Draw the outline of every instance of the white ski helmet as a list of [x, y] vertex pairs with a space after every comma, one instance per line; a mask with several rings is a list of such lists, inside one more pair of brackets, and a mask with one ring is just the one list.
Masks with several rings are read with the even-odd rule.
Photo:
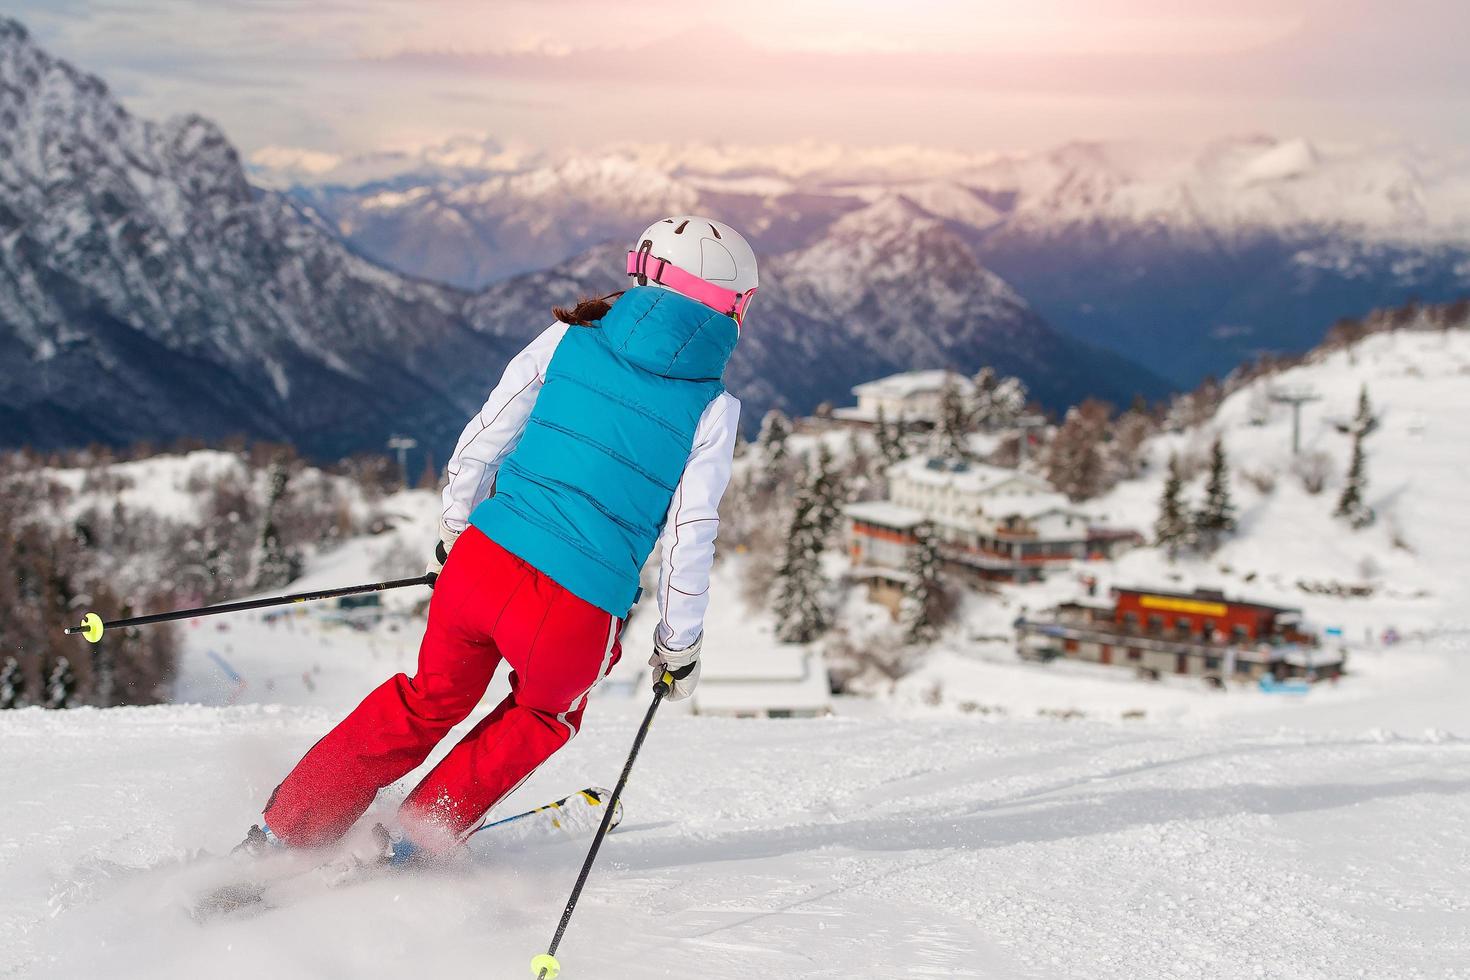
[[653, 285], [677, 292], [742, 322], [748, 305], [758, 286], [757, 261], [752, 248], [740, 234], [723, 222], [695, 215], [677, 215], [655, 223], [645, 230], [628, 256], [627, 274], [636, 277], [639, 285]]

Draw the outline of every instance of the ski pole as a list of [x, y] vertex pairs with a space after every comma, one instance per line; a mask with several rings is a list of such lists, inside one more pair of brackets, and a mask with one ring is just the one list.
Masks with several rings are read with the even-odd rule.
[[654, 687], [654, 696], [636, 736], [621, 775], [607, 802], [607, 807], [547, 951], [534, 957], [531, 962], [531, 970], [538, 980], [555, 980], [561, 968], [555, 954], [566, 930], [603, 840], [608, 832], [621, 795], [659, 704], [669, 692], [674, 677], [666, 671]]
[[205, 606], [128, 618], [105, 622], [94, 612], [87, 612], [80, 625], [65, 628], [65, 635], [79, 634], [92, 643], [98, 642], [106, 629], [117, 627], [138, 626], [238, 611], [401, 588], [410, 586], [431, 584], [431, 577], [427, 574], [422, 576], [374, 583]]

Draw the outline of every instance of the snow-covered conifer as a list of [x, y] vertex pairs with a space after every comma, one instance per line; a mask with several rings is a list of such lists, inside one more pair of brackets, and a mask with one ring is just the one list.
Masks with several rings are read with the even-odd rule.
[[885, 469], [889, 466], [901, 461], [906, 456], [902, 433], [903, 419], [889, 421], [880, 405], [877, 415], [875, 435], [877, 440], [879, 456]]
[[772, 408], [764, 417], [758, 439], [758, 444], [763, 451], [763, 458], [767, 467], [773, 470], [783, 465], [788, 455], [787, 440], [791, 432], [790, 420], [778, 409]]
[[1236, 524], [1233, 504], [1230, 496], [1228, 464], [1221, 439], [1218, 435], [1211, 446], [1210, 468], [1205, 490], [1205, 498], [1202, 508], [1196, 513], [1193, 524], [1197, 542], [1207, 551], [1212, 551], [1218, 546], [1223, 538], [1235, 530]]
[[1190, 523], [1181, 498], [1183, 483], [1180, 461], [1176, 455], [1171, 455], [1168, 465], [1168, 472], [1160, 500], [1159, 514], [1154, 527], [1155, 543], [1158, 547], [1165, 548], [1171, 561], [1188, 541], [1190, 530]]
[[260, 535], [255, 548], [253, 586], [257, 591], [276, 588], [291, 582], [300, 575], [303, 562], [299, 552], [286, 546], [282, 540], [277, 520], [279, 504], [284, 496], [289, 478], [288, 470], [283, 463], [277, 462], [271, 466], [268, 475], [268, 493]]
[[1353, 424], [1353, 431], [1358, 436], [1366, 436], [1377, 428], [1378, 421], [1372, 409], [1366, 384], [1361, 387]]
[[24, 681], [18, 660], [10, 655], [0, 667], [0, 710], [21, 707], [24, 700]]
[[939, 619], [943, 596], [940, 575], [941, 558], [937, 538], [931, 525], [925, 523], [916, 528], [917, 540], [910, 553], [907, 564], [909, 579], [905, 584], [900, 614], [906, 640], [915, 644], [932, 643], [937, 637], [940, 625]]
[[814, 472], [806, 475], [796, 495], [791, 519], [787, 529], [783, 554], [772, 585], [778, 638], [785, 642], [803, 643], [813, 641], [827, 629], [828, 619], [823, 600], [824, 582], [821, 569], [823, 542], [817, 523], [817, 503], [814, 487], [816, 476]]
[[[1334, 516], [1344, 518], [1355, 529], [1365, 528], [1373, 523], [1376, 518], [1375, 511], [1365, 502], [1365, 493], [1367, 485], [1366, 460], [1363, 443], [1367, 430], [1361, 426], [1361, 421], [1354, 433], [1351, 460], [1343, 489], [1334, 512]], [[1360, 421], [1366, 400], [1366, 390], [1360, 404]], [[1371, 413], [1365, 417], [1371, 419]]]
[[974, 376], [974, 391], [972, 396], [971, 419], [973, 426], [989, 430], [1008, 427], [1015, 424], [1024, 411], [1029, 394], [1026, 385], [1019, 378], [998, 376], [993, 368], [987, 366]]
[[970, 414], [965, 397], [956, 383], [953, 375], [946, 374], [940, 398], [940, 413], [934, 432], [932, 451], [937, 458], [958, 462], [966, 460], [970, 455], [967, 437], [970, 430]]
[[820, 541], [826, 543], [841, 524], [844, 499], [843, 475], [824, 441], [819, 446], [811, 475], [811, 492], [813, 500], [813, 522]]
[[73, 706], [77, 687], [76, 675], [66, 655], [56, 659], [47, 677], [45, 688], [45, 707], [52, 709], [66, 708]]

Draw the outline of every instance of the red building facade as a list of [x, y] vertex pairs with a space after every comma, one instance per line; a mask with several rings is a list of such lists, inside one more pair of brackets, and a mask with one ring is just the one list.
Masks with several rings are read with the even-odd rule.
[[1298, 610], [1227, 598], [1221, 593], [1202, 590], [1188, 594], [1120, 588], [1115, 590], [1114, 624], [1130, 633], [1166, 637], [1190, 638], [1204, 641], [1245, 643], [1274, 638], [1293, 641], [1307, 639], [1299, 633], [1300, 615]]

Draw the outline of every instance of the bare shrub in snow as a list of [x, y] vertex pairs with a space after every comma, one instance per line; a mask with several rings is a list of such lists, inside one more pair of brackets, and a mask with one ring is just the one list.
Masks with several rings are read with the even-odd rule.
[[1275, 472], [1267, 469], [1243, 469], [1240, 473], [1242, 479], [1259, 493], [1263, 495], [1268, 495], [1275, 491], [1277, 477]]
[[1400, 524], [1395, 520], [1391, 519], [1388, 527], [1391, 545], [1394, 549], [1413, 554], [1415, 550], [1409, 542]]
[[1053, 438], [1046, 455], [1045, 470], [1047, 478], [1057, 490], [1074, 502], [1090, 499], [1104, 490], [1106, 478], [1101, 446], [1107, 427], [1110, 410], [1104, 403], [1090, 399], [1068, 411], [1066, 419]]
[[384, 580], [409, 577], [421, 573], [427, 561], [431, 542], [422, 548], [416, 548], [400, 537], [396, 537], [377, 554], [372, 563], [372, 573], [378, 580]]
[[911, 671], [919, 659], [913, 648], [905, 645], [889, 632], [856, 636], [839, 628], [831, 633], [823, 649], [833, 689], [839, 693], [867, 695], [891, 693], [896, 681]]
[[1326, 453], [1321, 451], [1312, 451], [1298, 455], [1292, 465], [1292, 470], [1300, 479], [1303, 487], [1310, 495], [1317, 495], [1322, 493], [1333, 474], [1332, 458]]

